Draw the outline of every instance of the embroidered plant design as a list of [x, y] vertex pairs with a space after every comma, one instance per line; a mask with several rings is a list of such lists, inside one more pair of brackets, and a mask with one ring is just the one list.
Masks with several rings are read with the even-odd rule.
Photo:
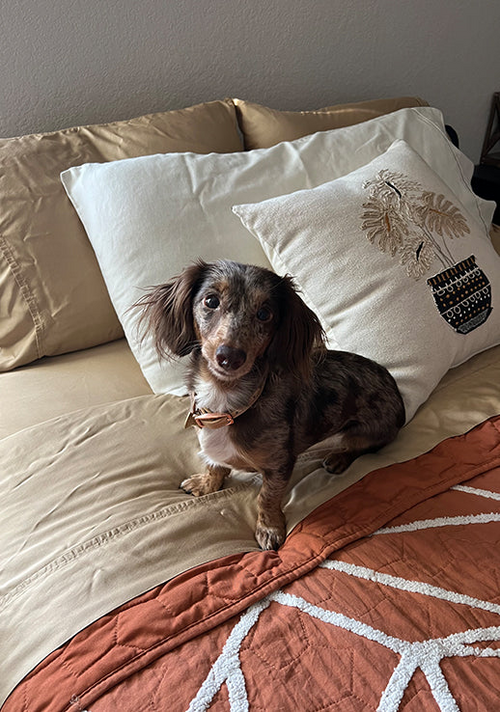
[[384, 169], [373, 179], [364, 183], [363, 187], [370, 190], [367, 202], [363, 204], [362, 227], [370, 241], [378, 246], [381, 251], [390, 253], [392, 257], [399, 255], [401, 264], [405, 266], [408, 276], [416, 280], [423, 276], [429, 269], [434, 259], [440, 261], [444, 269], [453, 266], [454, 260], [448, 247], [446, 238], [459, 238], [470, 233], [466, 219], [457, 207], [443, 195], [423, 190], [421, 185], [403, 174]]
[[367, 202], [363, 203], [362, 228], [370, 242], [392, 257], [397, 257], [411, 279], [418, 280], [428, 272], [435, 260], [442, 264], [442, 272], [427, 279], [435, 305], [443, 318], [457, 333], [467, 334], [485, 322], [491, 312], [491, 285], [487, 277], [476, 263], [474, 255], [456, 264], [449, 248], [449, 241], [471, 234], [466, 219], [457, 206], [442, 194], [424, 190], [419, 182], [412, 180], [402, 173], [384, 169], [362, 186], [369, 191]]

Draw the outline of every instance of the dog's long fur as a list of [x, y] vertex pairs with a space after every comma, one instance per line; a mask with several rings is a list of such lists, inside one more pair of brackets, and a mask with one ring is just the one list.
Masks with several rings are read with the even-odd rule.
[[290, 277], [280, 277], [267, 269], [226, 261], [211, 263], [199, 261], [174, 279], [149, 291], [136, 304], [144, 309], [141, 318], [143, 327], [153, 330], [157, 351], [161, 357], [191, 355], [187, 376], [188, 390], [195, 394], [197, 408], [214, 412], [233, 413], [245, 408], [257, 394], [257, 401], [234, 419], [234, 424], [215, 430], [204, 428], [199, 430], [201, 449], [207, 464], [207, 472], [194, 475], [180, 484], [183, 489], [196, 496], [218, 491], [232, 467], [262, 473], [263, 481], [258, 500], [257, 542], [264, 549], [277, 549], [285, 540], [285, 520], [281, 508], [281, 500], [298, 455], [318, 441], [334, 435], [334, 448], [323, 464], [329, 472], [340, 473], [360, 454], [376, 450], [394, 439], [405, 418], [404, 406], [395, 381], [385, 368], [365, 358], [351, 353], [325, 350], [323, 331], [316, 316], [300, 298]]

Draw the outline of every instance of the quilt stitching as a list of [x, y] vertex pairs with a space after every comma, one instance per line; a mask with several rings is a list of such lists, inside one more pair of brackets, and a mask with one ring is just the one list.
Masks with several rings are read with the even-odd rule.
[[[418, 669], [423, 673], [440, 712], [461, 712], [441, 667], [443, 659], [472, 657], [479, 658], [500, 658], [500, 648], [478, 647], [482, 643], [498, 643], [500, 639], [500, 625], [480, 626], [445, 636], [413, 641], [394, 636], [350, 616], [318, 606], [301, 597], [279, 590], [249, 607], [242, 615], [230, 633], [221, 653], [187, 709], [187, 712], [206, 712], [224, 683], [228, 687], [230, 712], [246, 712], [250, 709], [244, 673], [241, 666], [240, 653], [245, 638], [258, 623], [260, 616], [272, 603], [296, 609], [324, 623], [338, 627], [383, 646], [397, 654], [399, 658], [382, 694], [377, 708], [378, 712], [397, 712], [407, 688]], [[500, 605], [420, 581], [394, 576], [348, 562], [329, 559], [321, 563], [318, 567], [415, 594], [487, 611], [500, 616]], [[500, 513], [495, 512], [482, 515], [465, 515], [457, 517], [440, 517], [412, 522], [400, 526], [379, 529], [373, 536], [399, 532], [412, 532], [453, 525], [484, 524], [500, 520]], [[456, 486], [469, 495], [496, 499], [500, 499], [496, 492], [468, 486]]]
[[230, 712], [245, 712], [249, 710], [249, 703], [239, 655], [240, 649], [245, 637], [257, 622], [262, 612], [273, 602], [295, 608], [321, 621], [341, 628], [384, 646], [398, 654], [400, 659], [382, 695], [377, 709], [381, 712], [397, 712], [407, 686], [418, 668], [423, 672], [441, 712], [459, 712], [459, 708], [451, 692], [440, 666], [442, 659], [452, 657], [500, 657], [500, 649], [474, 647], [474, 643], [481, 642], [500, 641], [500, 626], [472, 629], [445, 637], [412, 642], [395, 637], [347, 616], [314, 605], [302, 598], [279, 591], [247, 609], [233, 629], [223, 649], [195, 697], [189, 705], [187, 712], [206, 712], [224, 682], [228, 687]]

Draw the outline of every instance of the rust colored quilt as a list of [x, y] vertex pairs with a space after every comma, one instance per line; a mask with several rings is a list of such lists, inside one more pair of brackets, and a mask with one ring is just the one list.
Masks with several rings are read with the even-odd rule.
[[430, 452], [415, 459], [374, 472], [317, 509], [295, 528], [279, 552], [253, 552], [227, 557], [196, 568], [139, 597], [99, 620], [52, 654], [17, 687], [3, 707], [3, 712], [78, 712], [203, 711], [304, 711], [335, 710], [340, 712], [494, 710], [500, 705], [500, 417], [495, 417], [461, 436], [444, 441]]

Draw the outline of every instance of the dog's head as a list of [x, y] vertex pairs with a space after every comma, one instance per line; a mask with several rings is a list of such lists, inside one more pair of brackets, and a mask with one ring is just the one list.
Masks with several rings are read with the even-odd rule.
[[153, 331], [156, 348], [160, 356], [184, 356], [199, 346], [211, 374], [222, 381], [233, 381], [249, 373], [257, 360], [266, 357], [270, 370], [285, 369], [305, 378], [309, 374], [311, 350], [324, 346], [324, 334], [316, 315], [306, 306], [296, 291], [292, 278], [279, 276], [264, 268], [222, 260], [212, 263], [199, 261], [168, 282], [152, 289], [136, 303], [143, 308], [142, 324]]

